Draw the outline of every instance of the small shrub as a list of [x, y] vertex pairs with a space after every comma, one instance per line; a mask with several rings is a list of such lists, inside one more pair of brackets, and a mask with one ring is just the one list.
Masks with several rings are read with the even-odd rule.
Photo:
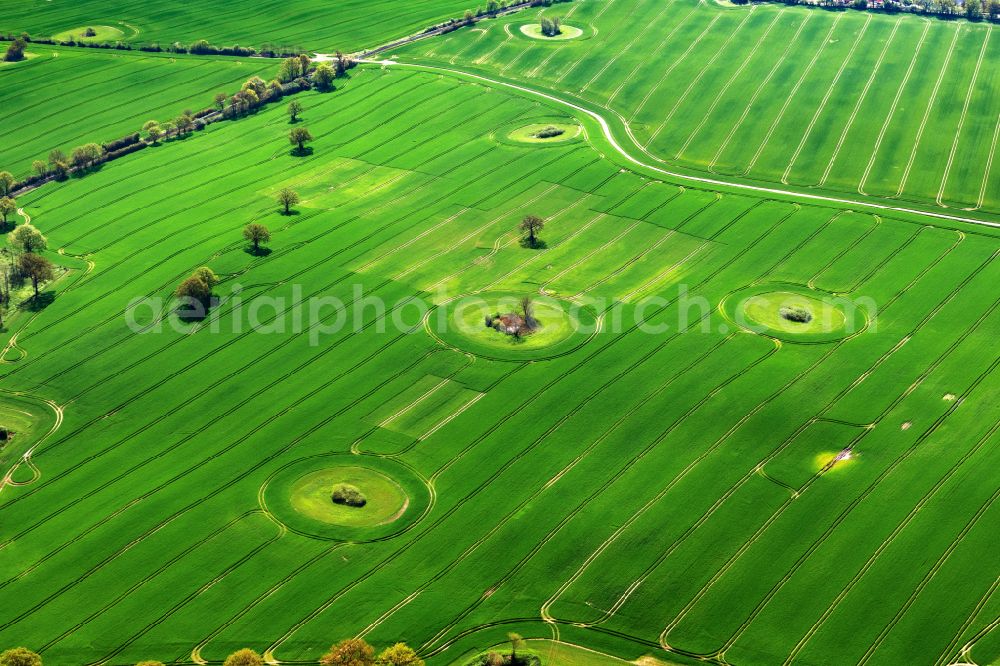
[[93, 37], [97, 35], [97, 34], [96, 30], [92, 27], [88, 27], [85, 31], [84, 36], [87, 37]]
[[334, 503], [353, 507], [364, 507], [367, 501], [363, 493], [357, 487], [344, 483], [334, 487], [331, 498]]

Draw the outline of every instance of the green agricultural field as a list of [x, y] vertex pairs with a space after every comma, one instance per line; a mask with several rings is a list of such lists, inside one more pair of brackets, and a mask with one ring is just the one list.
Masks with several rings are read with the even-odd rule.
[[619, 115], [628, 124], [630, 137], [655, 160], [708, 174], [927, 204], [969, 210], [1000, 212], [1000, 170], [994, 162], [1000, 131], [1000, 68], [990, 65], [1000, 60], [1000, 44], [990, 25], [928, 20], [911, 16], [816, 11], [771, 4], [738, 8], [688, 0], [583, 1], [534, 11], [546, 16], [562, 16], [564, 25], [584, 31], [578, 39], [545, 43], [522, 34], [522, 28], [538, 21], [522, 14], [456, 32], [444, 39], [417, 43], [396, 52], [403, 61], [432, 60], [580, 98]]
[[[651, 123], [628, 123], [624, 105], [591, 92], [609, 87], [667, 118], [678, 94], [709, 111], [723, 77], [675, 68], [678, 83], [656, 84], [676, 62], [669, 21], [724, 38], [762, 27], [786, 46], [844, 48], [846, 37], [817, 42], [803, 31], [855, 28], [854, 41], [911, 33], [975, 35], [982, 50], [987, 27], [852, 12], [580, 0], [543, 9], [582, 29], [580, 36], [547, 44], [506, 26], [533, 22], [537, 8], [420, 41], [391, 62], [361, 62], [329, 92], [298, 92], [301, 112], [293, 123], [282, 100], [75, 177], [18, 194], [16, 204], [48, 240], [38, 253], [60, 269], [35, 298], [5, 309], [0, 354], [0, 426], [13, 432], [0, 451], [0, 649], [26, 645], [52, 666], [221, 663], [235, 650], [250, 646], [272, 663], [316, 663], [335, 641], [358, 636], [379, 649], [404, 640], [431, 666], [483, 665], [518, 633], [523, 664], [578, 666], [993, 664], [1000, 661], [1000, 571], [995, 563], [1000, 453], [1000, 219], [989, 204], [973, 211], [941, 210], [926, 190], [907, 205], [837, 187], [758, 187], [770, 174], [705, 176], [692, 161], [675, 169], [638, 149]], [[238, 84], [276, 62], [59, 49], [0, 71], [22, 79], [6, 99], [57, 100], [45, 82], [19, 73], [48, 66], [55, 87], [91, 75], [123, 100], [140, 65], [167, 67], [162, 89], [142, 78], [121, 108], [95, 93], [93, 120], [77, 128], [30, 114], [7, 117], [0, 169], [34, 157], [8, 151], [8, 141], [30, 142], [35, 153], [176, 113], [176, 106]], [[338, 29], [248, 8], [227, 10], [227, 28], [337, 36]], [[181, 315], [173, 291], [202, 265], [220, 278], [206, 316]], [[683, 33], [692, 62], [743, 75], [746, 61]], [[380, 44], [400, 29], [359, 10], [346, 35]], [[53, 3], [66, 22], [39, 14], [37, 29], [101, 23]], [[807, 125], [819, 107], [769, 93], [759, 101], [791, 100], [785, 115]], [[996, 108], [973, 94], [962, 135]], [[196, 4], [161, 12], [163, 25], [183, 25]], [[767, 133], [774, 116], [748, 113], [743, 126]], [[243, 238], [251, 222], [270, 230], [260, 249]], [[288, 141], [291, 129], [307, 128], [313, 139], [300, 151]], [[954, 141], [956, 124], [926, 133], [927, 141]], [[533, 243], [522, 227], [528, 215], [543, 220]], [[285, 214], [275, 197], [288, 187], [298, 195]], [[977, 182], [956, 170], [954, 185], [965, 192]], [[981, 67], [979, 84], [989, 94], [993, 68]], [[937, 77], [923, 68], [909, 76], [914, 85]], [[346, 483], [352, 500], [334, 502], [333, 491]], [[613, 28], [648, 18], [640, 33]], [[730, 44], [753, 49], [763, 33]], [[757, 57], [782, 55], [762, 40]], [[713, 120], [697, 131], [721, 140]], [[859, 179], [866, 160], [845, 161]], [[882, 145], [903, 140], [890, 125]], [[900, 89], [872, 84], [869, 95]]]
[[81, 34], [90, 26], [111, 28], [123, 32], [109, 39], [136, 42], [158, 42], [164, 45], [177, 41], [187, 44], [201, 38], [218, 45], [260, 46], [264, 44], [274, 44], [320, 51], [355, 50], [419, 31], [432, 24], [460, 15], [470, 6], [461, 0], [423, 0], [407, 3], [390, 0], [290, 0], [249, 3], [220, 3], [207, 0], [190, 0], [179, 2], [129, 0], [121, 3], [109, 3], [105, 0], [18, 0], [5, 8], [0, 21], [0, 30], [17, 33], [24, 31], [38, 35]]
[[278, 65], [271, 60], [217, 57], [213, 58], [113, 51], [107, 52], [76, 48], [32, 45], [28, 53], [37, 56], [18, 63], [8, 63], [0, 72], [4, 84], [0, 89], [0, 142], [3, 146], [0, 168], [22, 176], [29, 175], [33, 160], [46, 160], [49, 152], [58, 148], [67, 153], [75, 146], [88, 142], [107, 142], [138, 131], [146, 120], [170, 121], [185, 110], [197, 111], [210, 106], [215, 92], [234, 93], [249, 76], [273, 77]]

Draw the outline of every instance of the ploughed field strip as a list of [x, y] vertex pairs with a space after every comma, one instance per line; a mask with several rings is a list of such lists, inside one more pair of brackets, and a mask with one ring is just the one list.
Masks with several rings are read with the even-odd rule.
[[533, 10], [583, 32], [579, 38], [546, 42], [524, 35], [520, 28], [538, 20], [523, 14], [455, 32], [445, 39], [415, 43], [394, 52], [403, 61], [432, 59], [580, 98], [623, 115], [639, 145], [666, 163], [705, 173], [966, 209], [1000, 211], [1000, 170], [994, 162], [1000, 129], [998, 95], [1000, 43], [991, 25], [859, 12], [828, 12], [770, 4], [735, 9], [691, 0], [587, 1]]
[[[289, 155], [287, 115], [278, 107], [106, 165], [98, 172], [18, 198], [52, 246], [94, 262], [56, 283], [56, 299], [20, 331], [0, 387], [50, 399], [64, 408], [61, 426], [32, 452], [39, 476], [0, 491], [0, 645], [27, 644], [56, 664], [216, 660], [246, 644], [284, 661], [313, 660], [337, 637], [359, 635], [378, 645], [405, 640], [438, 665], [460, 661], [517, 631], [530, 638], [556, 638], [631, 659], [647, 653], [684, 664], [699, 654], [732, 663], [949, 663], [964, 649], [981, 664], [996, 658], [996, 571], [986, 561], [1000, 520], [991, 470], [997, 463], [1000, 240], [987, 228], [955, 230], [908, 219], [676, 186], [624, 169], [590, 126], [515, 92], [421, 71], [361, 66], [337, 93], [299, 95], [314, 142], [309, 156]], [[220, 274], [219, 303], [206, 320], [137, 335], [121, 315], [136, 296], [168, 298], [178, 281], [203, 264]], [[437, 331], [433, 323], [460, 295], [478, 295], [488, 311], [528, 293], [549, 301], [536, 312], [549, 339], [524, 346], [483, 325]], [[266, 302], [256, 310], [266, 329], [251, 331], [234, 316], [265, 295], [290, 307], [314, 297], [337, 297], [352, 316], [336, 331], [332, 307], [299, 325]], [[803, 333], [766, 308], [785, 293], [833, 324]], [[338, 522], [349, 507], [325, 503], [333, 481], [358, 489], [371, 521]], [[582, 2], [573, 16], [602, 27], [631, 17], [613, 4]], [[246, 253], [238, 232], [249, 221], [271, 226], [270, 254]], [[526, 247], [517, 226], [530, 213], [546, 220], [541, 244]], [[272, 198], [285, 185], [301, 192], [297, 215], [280, 216]], [[595, 89], [614, 91], [610, 77], [652, 50], [638, 43]], [[568, 129], [571, 138], [541, 146], [533, 127]], [[867, 17], [818, 15], [809, 22], [859, 27]], [[865, 304], [847, 327], [835, 295]], [[170, 315], [165, 306], [136, 315], [149, 328]], [[757, 26], [777, 9], [757, 8], [744, 30]], [[571, 62], [553, 58], [540, 71], [550, 78]], [[747, 289], [758, 299], [744, 311], [732, 298]], [[480, 43], [448, 46], [483, 53], [498, 33]], [[638, 309], [650, 328], [633, 326]]]
[[187, 110], [198, 111], [211, 105], [213, 95], [220, 91], [235, 91], [249, 76], [274, 74], [275, 66], [272, 61], [259, 59], [211, 58], [166, 54], [126, 52], [97, 52], [85, 49], [32, 44], [29, 50], [32, 57], [17, 63], [5, 63], [1, 71], [5, 85], [0, 88], [0, 143], [3, 147], [2, 168], [22, 177], [29, 175], [33, 160], [46, 161], [50, 150], [59, 149], [68, 154], [74, 146], [89, 142], [110, 142], [137, 131], [150, 119], [169, 120]]
[[103, 0], [83, 0], [67, 3], [42, 0], [20, 0], [6, 8], [0, 26], [3, 30], [51, 36], [67, 33], [76, 35], [90, 26], [104, 26], [121, 32], [115, 39], [139, 43], [159, 43], [165, 47], [176, 40], [186, 44], [201, 38], [218, 45], [260, 46], [270, 44], [322, 51], [359, 49], [419, 31], [432, 24], [461, 15], [469, 6], [457, 0], [425, 0], [404, 4], [393, 0], [345, 0], [334, 3], [321, 0], [301, 0], [219, 4], [210, 0], [192, 0], [181, 3], [131, 0], [111, 4]]

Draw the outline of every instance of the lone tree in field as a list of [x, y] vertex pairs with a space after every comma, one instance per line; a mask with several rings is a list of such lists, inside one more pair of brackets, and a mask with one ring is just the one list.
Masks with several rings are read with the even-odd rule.
[[289, 142], [296, 146], [296, 151], [300, 154], [304, 153], [305, 149], [305, 143], [313, 140], [313, 137], [307, 128], [303, 127], [296, 127], [291, 130], [289, 134]]
[[298, 115], [302, 113], [304, 109], [302, 103], [296, 100], [292, 100], [287, 107], [287, 112], [290, 117], [290, 121], [293, 123], [297, 122], [298, 118]]
[[39, 297], [39, 285], [43, 282], [53, 279], [54, 275], [54, 265], [47, 259], [39, 255], [29, 252], [19, 256], [17, 262], [17, 268], [21, 275], [31, 280], [35, 298]]
[[158, 121], [154, 120], [149, 120], [144, 124], [142, 129], [146, 132], [149, 140], [155, 145], [163, 134]]
[[284, 188], [277, 194], [277, 201], [283, 208], [283, 215], [291, 215], [291, 207], [300, 202], [300, 198], [297, 192], [289, 188]]
[[264, 659], [257, 653], [249, 648], [244, 648], [229, 655], [225, 661], [223, 666], [264, 666]]
[[258, 223], [248, 223], [243, 230], [243, 235], [246, 240], [252, 244], [252, 251], [255, 255], [259, 253], [261, 244], [267, 244], [270, 240], [270, 233], [267, 227]]
[[7, 171], [2, 171], [0, 174], [0, 196], [9, 196], [16, 181], [13, 175]]
[[8, 216], [15, 212], [17, 208], [15, 200], [8, 196], [0, 198], [0, 217], [5, 227], [8, 221]]
[[378, 656], [377, 663], [383, 666], [425, 666], [425, 663], [411, 647], [401, 642], [385, 649]]
[[0, 666], [42, 666], [42, 660], [39, 655], [23, 647], [17, 647], [0, 653]]
[[47, 239], [29, 222], [18, 227], [8, 234], [8, 242], [10, 246], [19, 251], [26, 253], [38, 252], [47, 248]]
[[335, 79], [336, 73], [332, 67], [324, 62], [318, 65], [313, 73], [312, 78], [317, 89], [324, 92], [334, 90], [333, 80]]
[[331, 647], [330, 651], [319, 660], [323, 666], [375, 666], [375, 655], [374, 650], [364, 639], [353, 638], [343, 640]]
[[543, 230], [545, 222], [541, 218], [533, 215], [527, 215], [522, 221], [520, 225], [520, 229], [528, 234], [527, 242], [532, 247], [536, 247], [538, 234]]

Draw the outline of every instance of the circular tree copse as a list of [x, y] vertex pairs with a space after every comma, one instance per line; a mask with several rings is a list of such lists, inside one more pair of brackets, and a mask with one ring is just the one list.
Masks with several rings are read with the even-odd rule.
[[359, 488], [350, 484], [344, 483], [340, 483], [335, 486], [331, 495], [331, 500], [336, 504], [344, 505], [359, 508], [364, 506], [367, 502], [366, 498]]
[[779, 309], [779, 315], [786, 320], [799, 323], [807, 323], [811, 321], [813, 317], [809, 310], [800, 306], [784, 306]]

